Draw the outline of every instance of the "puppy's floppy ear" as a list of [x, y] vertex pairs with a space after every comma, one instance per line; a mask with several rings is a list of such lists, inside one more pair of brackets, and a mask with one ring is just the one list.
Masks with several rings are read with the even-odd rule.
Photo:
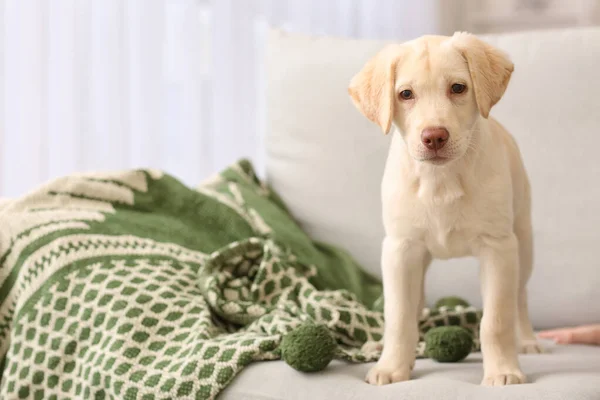
[[386, 135], [389, 132], [394, 114], [395, 94], [395, 84], [396, 66], [399, 59], [401, 46], [397, 45], [388, 45], [366, 64], [360, 72], [352, 78], [348, 90], [353, 102], [360, 112], [373, 122], [377, 123]]
[[454, 45], [461, 53], [467, 62], [470, 74], [474, 87], [474, 92], [480, 113], [484, 118], [488, 118], [490, 110], [500, 99], [503, 95], [508, 85], [514, 66], [506, 54], [471, 34], [460, 32], [456, 32], [452, 39]]

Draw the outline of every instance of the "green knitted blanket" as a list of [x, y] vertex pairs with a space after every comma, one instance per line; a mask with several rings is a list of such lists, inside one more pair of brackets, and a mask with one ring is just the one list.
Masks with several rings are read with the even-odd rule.
[[[282, 335], [307, 320], [327, 325], [339, 344], [339, 357], [355, 363], [376, 360], [378, 351], [367, 352], [362, 344], [382, 339], [382, 314], [370, 307], [381, 294], [381, 284], [363, 272], [346, 252], [311, 240], [294, 221], [278, 196], [256, 177], [250, 163], [243, 160], [197, 188], [188, 188], [172, 177], [155, 170], [137, 170], [114, 173], [72, 175], [51, 182], [21, 198], [0, 203], [0, 349], [1, 398], [67, 399], [80, 398], [130, 399], [213, 398], [251, 361], [280, 359], [279, 345]], [[452, 324], [475, 328], [480, 316], [469, 308], [424, 314], [421, 325], [422, 332], [433, 326]], [[422, 345], [416, 353], [423, 356]]]

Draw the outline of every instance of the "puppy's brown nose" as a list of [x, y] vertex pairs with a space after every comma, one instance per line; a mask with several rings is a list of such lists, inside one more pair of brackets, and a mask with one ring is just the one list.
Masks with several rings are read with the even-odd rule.
[[442, 127], [430, 127], [423, 130], [421, 135], [421, 139], [424, 146], [431, 150], [438, 150], [442, 148], [447, 142], [449, 138], [449, 133], [446, 128]]

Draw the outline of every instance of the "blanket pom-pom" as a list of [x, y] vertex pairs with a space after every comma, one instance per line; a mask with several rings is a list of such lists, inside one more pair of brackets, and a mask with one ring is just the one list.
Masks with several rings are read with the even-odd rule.
[[430, 329], [425, 335], [425, 352], [427, 356], [439, 362], [457, 362], [466, 358], [470, 353], [473, 347], [473, 338], [471, 333], [467, 330], [459, 326], [443, 326]]
[[467, 301], [459, 297], [455, 296], [447, 296], [449, 297], [440, 298], [435, 304], [435, 308], [440, 308], [444, 306], [449, 308], [452, 309], [456, 307], [456, 306], [469, 307], [470, 305]]
[[280, 347], [282, 358], [288, 365], [297, 370], [303, 372], [316, 372], [325, 369], [329, 363], [333, 360], [337, 350], [337, 344], [326, 326], [307, 323], [297, 327], [283, 337]]

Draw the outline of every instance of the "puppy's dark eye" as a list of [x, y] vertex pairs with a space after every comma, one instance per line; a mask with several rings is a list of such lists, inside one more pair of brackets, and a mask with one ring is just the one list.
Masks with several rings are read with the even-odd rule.
[[452, 93], [456, 94], [460, 94], [466, 91], [466, 85], [456, 83], [452, 85], [451, 88]]
[[413, 92], [410, 90], [402, 90], [399, 95], [401, 99], [406, 100], [412, 99], [414, 96], [413, 97]]

